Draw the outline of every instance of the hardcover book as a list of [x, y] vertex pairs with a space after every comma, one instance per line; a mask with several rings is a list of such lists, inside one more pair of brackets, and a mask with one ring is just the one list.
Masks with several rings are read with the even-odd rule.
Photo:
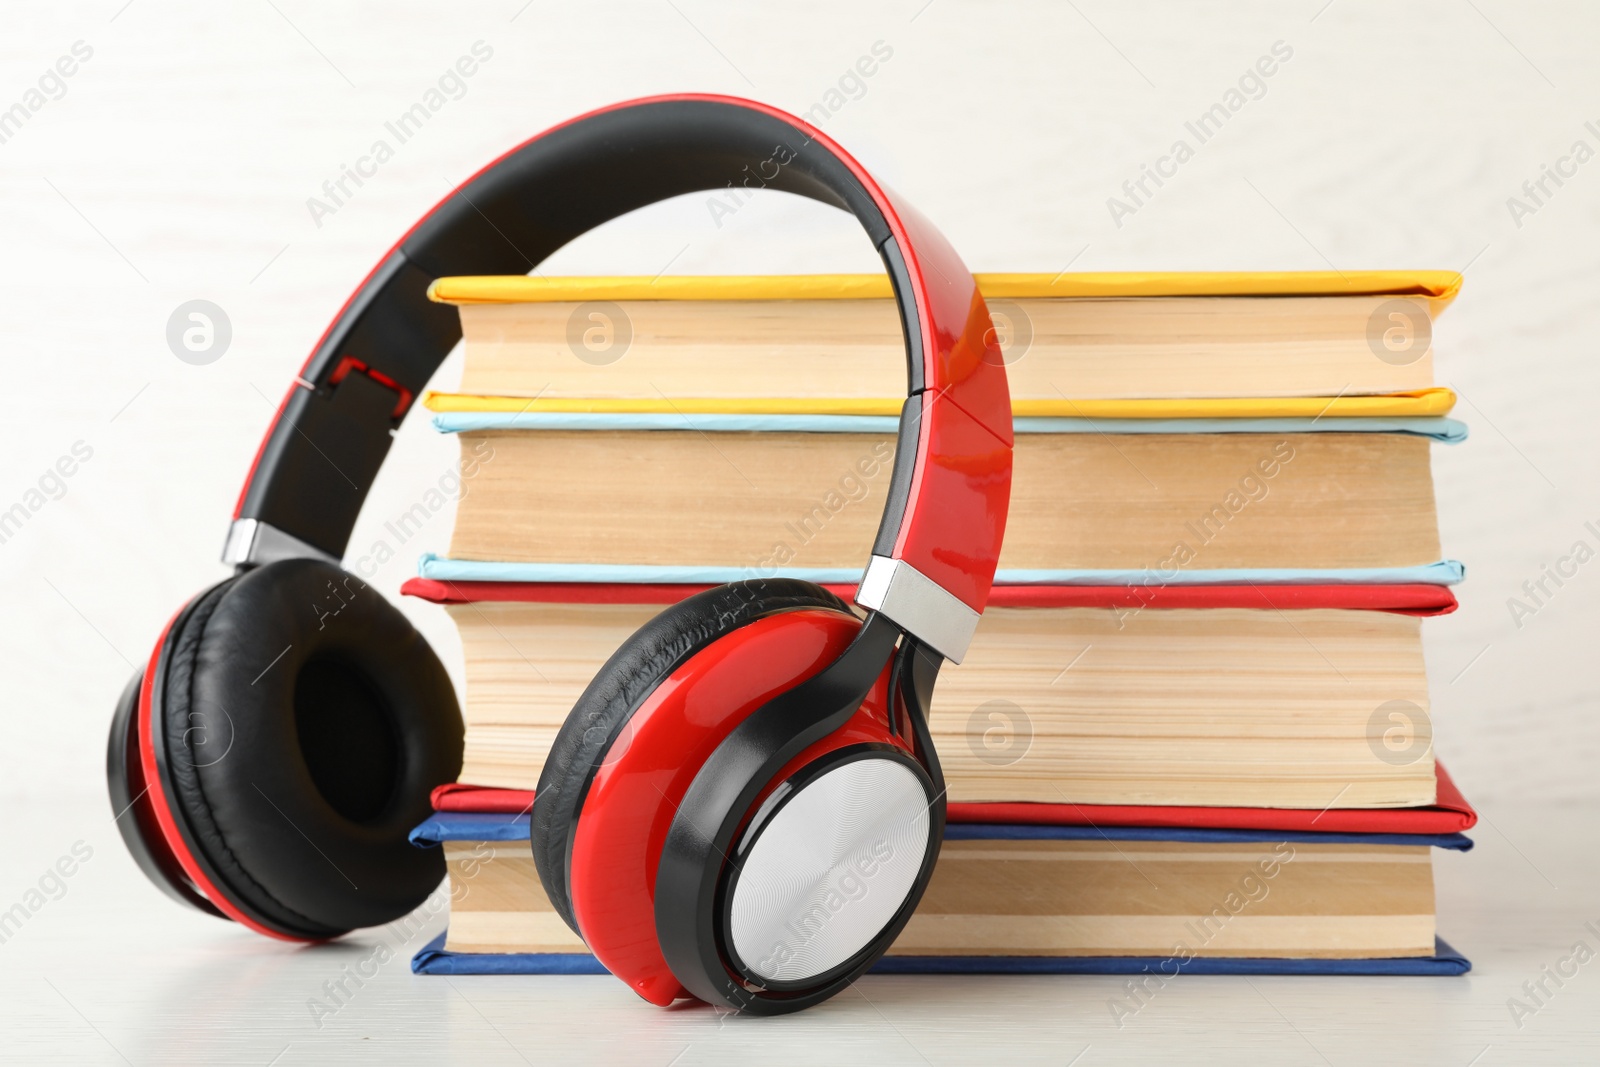
[[[1128, 827], [1106, 828], [953, 823], [924, 900], [878, 971], [991, 973], [1106, 972], [1460, 974], [1470, 965], [1435, 936], [1430, 849], [1467, 850], [1472, 843], [1460, 834], [1425, 835], [1297, 833]], [[451, 922], [444, 939], [419, 951], [412, 968], [422, 973], [604, 973], [547, 903], [527, 846], [527, 814], [443, 812], [412, 833], [417, 845], [444, 847], [452, 881]], [[821, 916], [801, 917], [786, 934], [802, 942]]]
[[[1433, 386], [1432, 322], [1458, 292], [1462, 277], [1454, 272], [1327, 272], [1000, 274], [978, 276], [1004, 354], [1014, 402], [1130, 398], [1334, 397], [1418, 391]], [[825, 276], [604, 278], [471, 277], [438, 279], [429, 290], [434, 299], [460, 307], [467, 352], [462, 392], [526, 397], [743, 398], [757, 397], [903, 398], [903, 335], [886, 276]]]
[[[1285, 587], [1238, 585], [1202, 587], [997, 586], [964, 663], [943, 667], [930, 720], [954, 804], [1000, 801], [1050, 804], [1294, 808], [1412, 807], [1437, 801], [1421, 627], [1426, 617], [1453, 611], [1456, 600], [1447, 588], [1430, 585]], [[444, 604], [458, 626], [466, 656], [466, 752], [462, 780], [480, 785], [531, 789], [559, 724], [598, 668], [623, 639], [664, 607], [702, 587], [665, 584], [456, 583], [413, 579], [402, 591]]]

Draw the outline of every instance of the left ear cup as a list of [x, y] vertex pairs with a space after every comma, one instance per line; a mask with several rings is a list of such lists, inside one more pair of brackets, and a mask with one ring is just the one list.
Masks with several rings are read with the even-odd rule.
[[175, 900], [219, 917], [226, 917], [189, 882], [178, 859], [169, 846], [154, 813], [143, 768], [138, 737], [140, 695], [144, 674], [143, 670], [135, 673], [119, 698], [110, 733], [107, 756], [108, 785], [114, 818], [125, 844], [138, 867], [155, 885]]
[[811, 583], [782, 578], [731, 583], [695, 595], [665, 609], [628, 638], [599, 670], [560, 728], [537, 784], [531, 822], [532, 849], [537, 871], [555, 910], [573, 931], [581, 935], [571, 902], [568, 868], [574, 830], [596, 769], [605, 761], [629, 719], [651, 692], [686, 659], [719, 638], [756, 620], [787, 611], [818, 607], [855, 618], [843, 600]]
[[314, 941], [390, 921], [419, 905], [444, 876], [442, 856], [410, 846], [407, 832], [429, 814], [431, 788], [456, 779], [462, 760], [462, 720], [448, 676], [430, 648], [400, 612], [354, 576], [321, 561], [298, 559], [263, 565], [221, 584], [199, 597], [171, 625], [141, 691], [141, 757], [157, 778], [168, 843], [196, 885], [217, 890], [222, 908], [278, 935]]

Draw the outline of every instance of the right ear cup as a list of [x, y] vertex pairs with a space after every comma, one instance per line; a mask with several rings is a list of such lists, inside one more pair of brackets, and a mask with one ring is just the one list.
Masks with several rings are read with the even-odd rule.
[[665, 609], [628, 638], [605, 663], [575, 704], [556, 737], [537, 784], [531, 818], [532, 850], [538, 874], [556, 912], [581, 937], [571, 900], [569, 870], [573, 832], [596, 770], [609, 756], [632, 715], [657, 686], [693, 654], [735, 629], [774, 614], [808, 608], [833, 610], [853, 617], [846, 602], [811, 582], [782, 578], [733, 583], [702, 592]]
[[329, 563], [300, 558], [263, 565], [222, 583], [193, 600], [168, 628], [140, 687], [136, 741], [157, 824], [190, 885], [223, 913], [262, 932], [293, 939], [318, 940], [396, 919], [420, 904], [444, 876], [442, 856], [410, 846], [408, 831], [429, 814], [431, 788], [455, 780], [461, 765], [463, 727], [454, 693], [443, 666], [401, 613], [361, 581]]

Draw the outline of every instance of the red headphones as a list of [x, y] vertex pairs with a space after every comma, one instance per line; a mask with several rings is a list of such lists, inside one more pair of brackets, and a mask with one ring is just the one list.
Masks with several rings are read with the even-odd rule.
[[925, 889], [944, 832], [944, 784], [925, 719], [940, 662], [961, 660], [987, 598], [1003, 535], [1011, 472], [1010, 398], [986, 307], [967, 269], [939, 232], [818, 130], [764, 104], [688, 94], [646, 99], [594, 111], [524, 143], [483, 169], [412, 227], [347, 302], [291, 387], [246, 479], [223, 555], [237, 573], [194, 599], [168, 623], [146, 668], [123, 693], [113, 724], [107, 771], [123, 837], [145, 873], [174, 898], [279, 938], [316, 941], [396, 918], [418, 905], [443, 875], [440, 855], [411, 848], [406, 833], [429, 813], [428, 790], [460, 773], [462, 721], [446, 673], [398, 610], [338, 565], [360, 508], [409, 404], [461, 335], [456, 311], [426, 300], [427, 285], [445, 274], [525, 273], [571, 239], [631, 210], [680, 194], [725, 187], [754, 163], [781, 161], [765, 184], [851, 211], [880, 251], [902, 313], [909, 378], [887, 506], [856, 601], [866, 619], [820, 587], [793, 579], [755, 579], [715, 588], [668, 608], [629, 639], [598, 672], [559, 732], [537, 787], [531, 848], [554, 907], [610, 970], [658, 1005], [686, 995], [764, 1014], [798, 1010], [840, 991], [887, 951]]

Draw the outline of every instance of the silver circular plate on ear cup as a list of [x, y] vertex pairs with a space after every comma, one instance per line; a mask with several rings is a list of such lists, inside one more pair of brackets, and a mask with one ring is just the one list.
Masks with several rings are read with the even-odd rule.
[[845, 763], [808, 781], [773, 814], [746, 851], [729, 901], [729, 944], [751, 975], [772, 982], [804, 981], [838, 967], [870, 944], [898, 913], [916, 883], [930, 845], [930, 798], [923, 779], [904, 763], [890, 758], [862, 758]]

